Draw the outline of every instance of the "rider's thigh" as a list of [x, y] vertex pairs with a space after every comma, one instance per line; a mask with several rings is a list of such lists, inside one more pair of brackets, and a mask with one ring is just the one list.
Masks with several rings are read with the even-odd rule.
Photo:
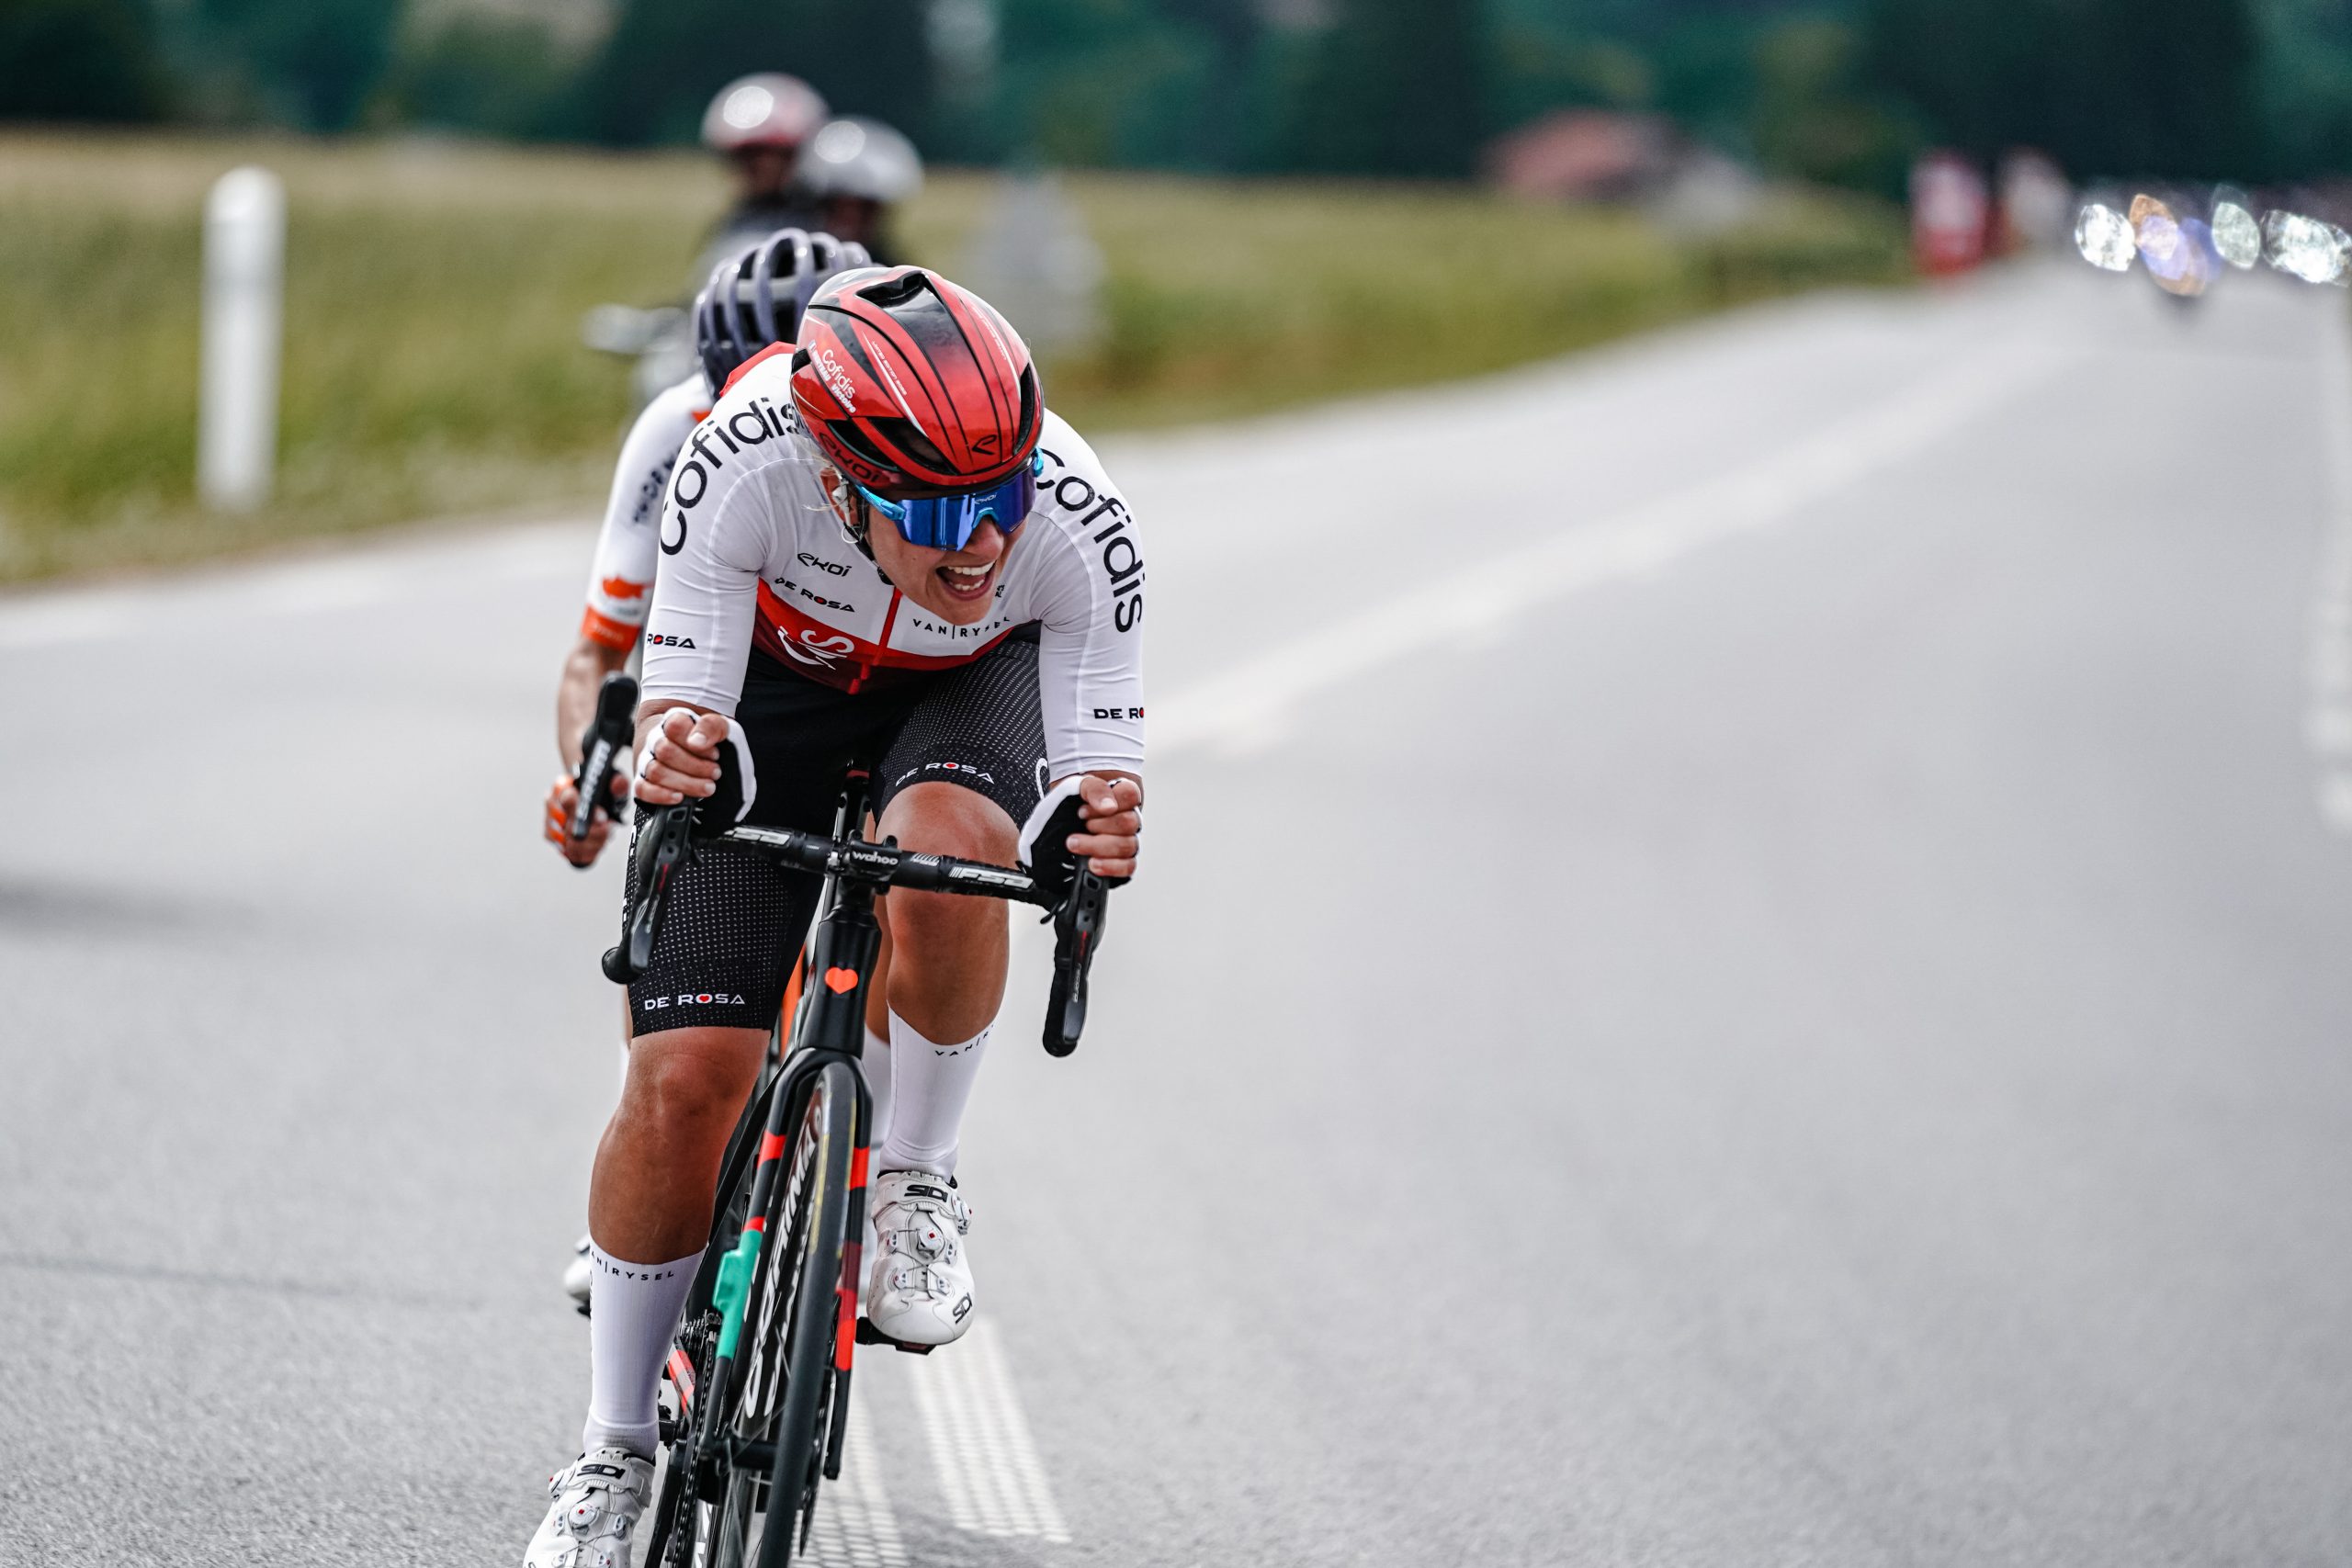
[[763, 1030], [707, 1026], [640, 1032], [632, 1043], [628, 1077], [623, 1094], [623, 1113], [667, 1124], [733, 1124], [754, 1083], [766, 1049], [768, 1034]]

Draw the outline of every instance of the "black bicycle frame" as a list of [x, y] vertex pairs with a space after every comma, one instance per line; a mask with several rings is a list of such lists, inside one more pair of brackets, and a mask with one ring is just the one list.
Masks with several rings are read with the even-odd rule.
[[[738, 1396], [739, 1354], [762, 1249], [782, 1240], [765, 1234], [765, 1223], [820, 1073], [834, 1063], [848, 1063], [856, 1092], [831, 1355], [832, 1385], [820, 1473], [828, 1481], [839, 1477], [855, 1344], [873, 1105], [862, 1064], [867, 996], [881, 943], [873, 900], [887, 886], [987, 897], [1044, 908], [1056, 929], [1055, 959], [1043, 1043], [1056, 1056], [1073, 1049], [1085, 1021], [1088, 969], [1102, 939], [1109, 885], [1082, 866], [1058, 892], [1029, 872], [864, 841], [866, 773], [853, 770], [846, 782], [831, 838], [783, 829], [736, 828], [718, 837], [783, 867], [823, 876], [818, 919], [803, 951], [799, 1003], [771, 1032], [771, 1052], [724, 1156], [718, 1191], [722, 1201], [752, 1175], [746, 1210], [721, 1209], [690, 1292], [688, 1317], [704, 1322], [716, 1308], [719, 1329], [705, 1388], [681, 1393], [681, 1416], [718, 1441], [695, 1447], [692, 1495], [706, 1497], [727, 1468], [761, 1467], [774, 1486], [800, 1483], [776, 1470], [787, 1459], [771, 1439], [748, 1439], [718, 1427]], [[605, 972], [616, 982], [631, 979], [651, 960], [673, 877], [695, 853], [691, 805], [656, 809], [640, 826], [636, 846], [638, 897], [624, 913], [622, 942], [605, 955]], [[741, 1226], [731, 1247], [725, 1230], [729, 1223]], [[790, 1365], [790, 1322], [784, 1352]]]
[[[755, 1229], [770, 1210], [794, 1131], [804, 1115], [815, 1075], [831, 1060], [862, 1061], [866, 995], [879, 953], [880, 932], [874, 913], [875, 886], [853, 877], [829, 877], [820, 919], [806, 949], [801, 1006], [790, 1025], [786, 1050], [772, 1074], [763, 1074], [765, 1105], [741, 1243], [756, 1255]], [[857, 1095], [841, 1269], [835, 1284], [839, 1305], [832, 1360], [834, 1378], [823, 1474], [837, 1479], [853, 1364], [872, 1118], [872, 1097], [861, 1066], [853, 1068]], [[717, 1303], [739, 1330], [748, 1315], [748, 1303], [714, 1302], [726, 1255], [715, 1247], [707, 1249], [692, 1291], [696, 1312]], [[721, 1351], [712, 1370], [713, 1391], [731, 1390], [741, 1348], [722, 1326]], [[740, 1133], [722, 1173], [721, 1193], [732, 1190], [754, 1148]], [[850, 824], [863, 820], [865, 776], [856, 773], [846, 787], [840, 817]], [[734, 1445], [728, 1457], [738, 1465], [772, 1463], [776, 1456], [763, 1444]]]

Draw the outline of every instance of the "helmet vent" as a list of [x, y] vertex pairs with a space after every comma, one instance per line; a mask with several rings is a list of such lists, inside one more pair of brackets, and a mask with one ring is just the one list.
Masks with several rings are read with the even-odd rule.
[[922, 270], [916, 269], [880, 281], [858, 290], [859, 297], [889, 310], [910, 303], [919, 295], [929, 291], [929, 278]]
[[912, 422], [903, 418], [874, 418], [869, 423], [876, 434], [911, 457], [919, 464], [938, 473], [953, 473], [956, 468]]

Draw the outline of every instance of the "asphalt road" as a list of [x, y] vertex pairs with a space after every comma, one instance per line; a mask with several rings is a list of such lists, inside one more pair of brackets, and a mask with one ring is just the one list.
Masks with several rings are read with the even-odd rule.
[[[1042, 987], [1033, 938], [965, 1142], [986, 1334], [927, 1361], [868, 1356], [862, 1433], [825, 1551], [833, 1562], [961, 1564], [2343, 1564], [2352, 1554], [2352, 421], [2342, 295], [2239, 278], [2193, 314], [2082, 270], [1768, 309], [1520, 376], [1105, 450], [1148, 527], [1155, 752], [1147, 874], [1118, 900], [1089, 1039], [1063, 1064], [1031, 1044]], [[585, 1334], [556, 1287], [615, 1078], [616, 999], [593, 965], [612, 928], [617, 867], [574, 876], [536, 838], [555, 662], [576, 607], [589, 536], [572, 525], [402, 542], [285, 564], [0, 602], [0, 1561], [9, 1564], [514, 1562], [581, 1416]]]

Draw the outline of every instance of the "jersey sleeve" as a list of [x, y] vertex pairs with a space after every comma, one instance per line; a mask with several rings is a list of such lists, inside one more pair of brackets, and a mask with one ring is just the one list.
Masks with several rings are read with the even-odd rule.
[[1040, 502], [1055, 509], [1040, 542], [1053, 547], [1040, 569], [1038, 601], [1040, 699], [1051, 779], [1089, 772], [1142, 773], [1146, 721], [1142, 662], [1143, 556], [1136, 521], [1085, 444], [1054, 419], [1043, 445], [1047, 465], [1040, 481]]
[[617, 652], [634, 647], [646, 621], [659, 557], [656, 528], [667, 484], [683, 444], [707, 404], [707, 394], [699, 373], [661, 393], [639, 414], [623, 442], [596, 547], [580, 630], [582, 637]]
[[761, 576], [778, 533], [769, 488], [761, 482], [762, 467], [704, 439], [704, 426], [691, 434], [680, 452], [662, 504], [658, 546], [661, 555], [646, 629], [640, 687], [645, 700], [683, 701], [731, 716], [740, 699], [752, 641]]

